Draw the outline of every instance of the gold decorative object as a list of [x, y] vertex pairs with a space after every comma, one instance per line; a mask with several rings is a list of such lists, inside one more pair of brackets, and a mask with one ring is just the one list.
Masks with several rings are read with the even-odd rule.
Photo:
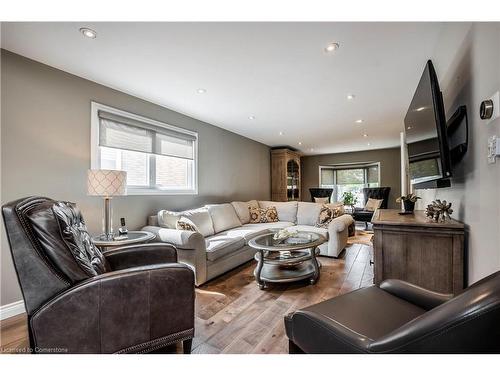
[[453, 209], [451, 209], [452, 202], [448, 203], [446, 200], [442, 201], [437, 199], [427, 206], [426, 211], [426, 216], [433, 220], [435, 222], [443, 222], [451, 219], [450, 215], [453, 213]]

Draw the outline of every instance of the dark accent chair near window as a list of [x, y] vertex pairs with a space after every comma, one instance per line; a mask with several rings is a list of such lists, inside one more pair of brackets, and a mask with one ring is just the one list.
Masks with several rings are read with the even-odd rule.
[[285, 317], [286, 333], [289, 339], [290, 353], [328, 353], [332, 354], [353, 353], [500, 353], [500, 270], [472, 285], [456, 296], [437, 293], [400, 280], [387, 280], [378, 285], [360, 289], [300, 310]]
[[191, 269], [177, 262], [177, 254], [174, 246], [162, 244], [149, 244], [120, 247], [102, 253], [93, 243], [86, 229], [82, 216], [74, 204], [38, 197], [30, 197], [3, 205], [2, 210], [11, 251], [27, 313], [30, 348], [39, 352], [96, 353], [144, 353], [159, 350], [174, 343], [183, 341], [185, 353], [190, 352], [194, 329], [194, 275]]
[[[382, 204], [380, 208], [385, 209], [387, 208], [389, 195], [391, 188], [389, 187], [379, 187], [375, 188], [363, 188], [364, 200], [364, 204], [365, 206], [369, 198], [376, 199], [381, 199], [383, 200]], [[367, 211], [362, 208], [356, 208], [353, 214], [353, 218], [357, 221], [365, 222], [365, 226], [367, 226], [368, 222], [371, 222], [373, 215], [374, 211]]]
[[310, 188], [309, 190], [311, 197], [311, 202], [315, 202], [315, 198], [329, 198], [329, 203], [331, 201], [331, 197], [333, 193], [333, 189], [331, 188]]

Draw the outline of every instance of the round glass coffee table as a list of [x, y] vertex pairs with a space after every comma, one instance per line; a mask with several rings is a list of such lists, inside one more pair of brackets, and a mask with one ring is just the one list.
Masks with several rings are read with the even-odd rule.
[[249, 241], [249, 246], [259, 251], [254, 255], [258, 263], [254, 273], [257, 283], [260, 289], [264, 289], [268, 283], [281, 283], [292, 282], [305, 279], [309, 279], [312, 285], [318, 280], [320, 272], [320, 264], [316, 258], [319, 253], [318, 246], [326, 242], [326, 238], [318, 233], [312, 232], [299, 232], [295, 235], [284, 240], [275, 240], [274, 237], [275, 232], [270, 232], [256, 237]]

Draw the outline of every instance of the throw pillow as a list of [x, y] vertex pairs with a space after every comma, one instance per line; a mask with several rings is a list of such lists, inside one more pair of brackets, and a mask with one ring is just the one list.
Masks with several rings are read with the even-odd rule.
[[333, 202], [335, 203], [330, 203], [325, 205], [335, 211], [335, 217], [341, 216], [341, 215], [345, 214], [345, 210], [343, 202]]
[[331, 221], [335, 218], [340, 216], [344, 214], [343, 210], [343, 206], [342, 205], [342, 209], [337, 205], [331, 205], [323, 204], [316, 225], [318, 227], [327, 228]]
[[279, 220], [277, 211], [275, 207], [260, 208], [256, 207], [249, 207], [250, 215], [250, 223], [265, 223], [278, 222]]
[[383, 199], [375, 199], [369, 198], [364, 208], [366, 212], [367, 211], [374, 211], [379, 208], [380, 208], [383, 202]]
[[195, 232], [199, 232], [198, 228], [196, 226], [192, 221], [187, 218], [183, 217], [181, 217], [176, 223], [176, 229], [181, 230], [191, 231]]
[[329, 198], [327, 197], [314, 197], [315, 204], [316, 203], [326, 204], [329, 203]]

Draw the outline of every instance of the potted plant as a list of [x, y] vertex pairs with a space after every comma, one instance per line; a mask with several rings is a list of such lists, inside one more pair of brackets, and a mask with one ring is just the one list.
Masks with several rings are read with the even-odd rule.
[[421, 198], [412, 193], [409, 194], [404, 196], [402, 196], [396, 199], [396, 202], [400, 203], [403, 202], [404, 208], [404, 212], [413, 212], [415, 207], [415, 204], [419, 198], [420, 200]]
[[357, 202], [357, 197], [351, 192], [344, 192], [342, 196], [342, 200], [344, 205], [346, 206], [350, 206], [353, 213], [354, 211], [354, 207]]

